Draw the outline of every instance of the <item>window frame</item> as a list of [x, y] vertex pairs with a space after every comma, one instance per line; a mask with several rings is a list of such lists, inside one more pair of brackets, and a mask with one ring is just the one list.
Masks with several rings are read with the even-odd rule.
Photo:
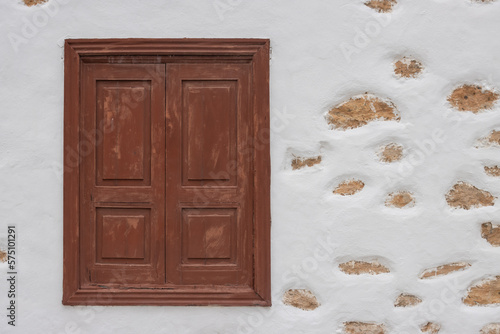
[[[64, 193], [63, 203], [64, 209], [63, 221], [64, 227], [63, 304], [68, 305], [221, 305], [230, 306], [271, 305], [270, 244], [271, 225], [270, 202], [269, 96], [269, 39], [69, 39], [65, 41], [64, 64]], [[251, 64], [252, 90], [250, 97], [252, 101], [253, 123], [253, 142], [251, 146], [253, 153], [253, 213], [254, 245], [253, 260], [254, 274], [253, 287], [247, 291], [233, 290], [229, 287], [218, 291], [204, 291], [184, 289], [126, 289], [122, 290], [84, 289], [80, 288], [80, 255], [79, 251], [80, 205], [80, 129], [81, 117], [80, 113], [81, 65], [85, 62], [95, 62], [104, 57], [143, 56], [148, 59], [155, 57], [163, 64], [167, 57], [171, 62], [180, 61], [247, 61]]]

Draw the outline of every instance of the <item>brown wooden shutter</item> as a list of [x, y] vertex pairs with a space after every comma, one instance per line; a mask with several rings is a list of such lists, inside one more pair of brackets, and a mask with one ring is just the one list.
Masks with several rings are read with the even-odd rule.
[[246, 153], [245, 146], [251, 133], [252, 118], [250, 104], [250, 66], [246, 64], [167, 64], [167, 71], [167, 208], [167, 281], [176, 284], [229, 284], [249, 287], [252, 283], [252, 195], [252, 155]]
[[134, 40], [73, 40], [66, 43], [65, 102], [65, 189], [64, 304], [122, 305], [270, 305], [270, 174], [269, 157], [268, 40]]
[[81, 240], [82, 286], [97, 285], [163, 283], [165, 275], [164, 230], [165, 157], [163, 153], [165, 145], [164, 134], [165, 86], [164, 75], [165, 65], [142, 65], [84, 64], [82, 74], [83, 79], [82, 92], [83, 127], [80, 142], [82, 162], [81, 187]]

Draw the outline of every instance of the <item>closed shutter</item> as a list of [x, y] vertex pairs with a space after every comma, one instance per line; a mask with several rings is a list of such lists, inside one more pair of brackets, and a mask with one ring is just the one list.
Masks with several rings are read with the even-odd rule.
[[268, 76], [269, 46], [267, 40], [71, 40], [66, 43], [65, 104], [65, 190], [64, 303], [74, 305], [270, 305], [270, 244], [269, 161]]
[[167, 281], [176, 284], [224, 284], [252, 286], [252, 225], [252, 155], [248, 149], [252, 120], [250, 104], [250, 66], [246, 64], [167, 64], [167, 199]]

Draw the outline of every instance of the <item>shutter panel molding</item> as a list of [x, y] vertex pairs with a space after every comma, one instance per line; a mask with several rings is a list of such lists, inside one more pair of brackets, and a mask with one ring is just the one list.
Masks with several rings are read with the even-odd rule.
[[65, 43], [64, 220], [64, 254], [63, 305], [224, 305], [228, 306], [271, 305], [270, 267], [270, 166], [269, 143], [269, 40], [253, 39], [72, 39]]

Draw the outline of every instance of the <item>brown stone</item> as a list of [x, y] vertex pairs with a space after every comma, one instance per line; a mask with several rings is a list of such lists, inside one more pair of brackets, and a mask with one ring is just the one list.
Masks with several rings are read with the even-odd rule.
[[32, 7], [30, 6], [34, 6], [37, 5], [42, 4], [48, 1], [49, 0], [23, 0], [25, 4], [26, 5]]
[[448, 203], [451, 207], [464, 209], [468, 210], [472, 208], [475, 208], [487, 206], [493, 206], [495, 201], [495, 197], [490, 194], [489, 192], [479, 189], [472, 185], [461, 181], [454, 185], [452, 189], [446, 194], [446, 199]]
[[346, 180], [338, 185], [336, 189], [332, 193], [337, 194], [344, 196], [353, 195], [360, 191], [364, 188], [365, 184], [362, 181], [358, 180]]
[[500, 304], [500, 276], [496, 276], [495, 278], [485, 280], [480, 283], [473, 286], [468, 289], [468, 294], [464, 299], [464, 303], [469, 306], [492, 305], [496, 305]]
[[311, 291], [304, 289], [291, 289], [286, 291], [284, 295], [283, 300], [284, 304], [293, 306], [307, 311], [316, 309], [320, 305], [315, 296]]
[[420, 328], [423, 333], [436, 334], [440, 332], [441, 327], [439, 324], [428, 322], [420, 327]]
[[5, 251], [1, 250], [0, 251], [0, 262], [6, 262], [7, 260], [7, 253]]
[[487, 141], [491, 144], [493, 144], [500, 145], [500, 131], [495, 131], [494, 129], [487, 138]]
[[479, 141], [478, 145], [476, 145], [476, 147], [487, 146], [500, 146], [500, 131], [493, 130], [487, 137], [480, 138]]
[[500, 145], [500, 131], [497, 131], [493, 130], [488, 138], [488, 141], [495, 144]]
[[420, 298], [414, 295], [402, 293], [397, 298], [394, 304], [395, 307], [408, 307], [415, 306], [421, 303], [422, 301]]
[[500, 334], [500, 323], [493, 323], [485, 326], [481, 329], [480, 334]]
[[296, 157], [296, 158], [292, 160], [291, 165], [293, 170], [300, 169], [306, 167], [310, 167], [317, 164], [321, 163], [322, 158], [323, 157], [320, 156], [311, 158], [306, 158]]
[[365, 261], [359, 261], [353, 260], [345, 263], [339, 264], [339, 269], [343, 272], [349, 275], [359, 275], [364, 274], [377, 275], [391, 272], [388, 268], [376, 261], [367, 262]]
[[402, 192], [393, 193], [389, 194], [388, 197], [385, 202], [386, 206], [391, 207], [401, 208], [406, 207], [410, 207], [414, 206], [415, 202], [414, 197], [413, 199], [412, 193], [405, 191], [400, 191]]
[[487, 175], [495, 177], [500, 177], [500, 167], [498, 166], [485, 166], [484, 169]]
[[482, 87], [473, 85], [463, 85], [463, 86], [456, 88], [448, 98], [449, 103], [456, 109], [463, 111], [470, 111], [474, 113], [477, 113], [484, 110], [491, 109], [500, 96], [497, 93], [487, 90]]
[[383, 324], [370, 323], [358, 322], [345, 322], [344, 325], [344, 333], [349, 334], [385, 334], [387, 329], [385, 325]]
[[380, 13], [387, 13], [392, 11], [393, 7], [397, 2], [396, 0], [372, 0], [365, 2], [365, 5], [375, 10]]
[[397, 161], [402, 159], [403, 155], [403, 146], [395, 143], [390, 143], [382, 148], [379, 155], [381, 161], [389, 163]]
[[405, 57], [396, 62], [394, 65], [394, 71], [397, 76], [407, 78], [414, 78], [418, 76], [421, 72], [423, 68], [422, 63], [414, 59], [409, 59]]
[[399, 121], [400, 117], [398, 116], [396, 107], [393, 103], [388, 101], [386, 102], [379, 98], [368, 94], [365, 94], [359, 97], [354, 97], [330, 110], [327, 117], [328, 123], [332, 125], [336, 128], [344, 130], [361, 127], [372, 121], [379, 120], [392, 120]]
[[482, 238], [486, 239], [491, 245], [496, 247], [500, 247], [500, 225], [492, 225], [492, 222], [482, 223], [482, 229], [481, 234]]
[[458, 262], [456, 263], [452, 263], [436, 267], [431, 268], [424, 270], [424, 271], [420, 276], [421, 279], [426, 279], [433, 278], [439, 276], [447, 275], [453, 272], [465, 270], [471, 266], [469, 263], [462, 262]]

